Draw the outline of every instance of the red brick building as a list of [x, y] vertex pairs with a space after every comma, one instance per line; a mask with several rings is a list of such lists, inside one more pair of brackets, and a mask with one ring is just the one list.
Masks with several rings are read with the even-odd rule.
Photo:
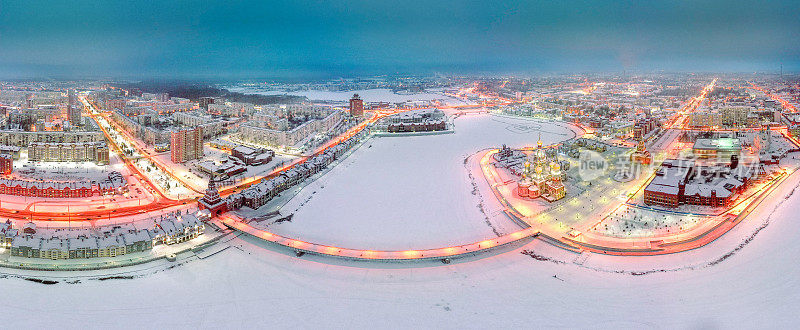
[[16, 179], [0, 178], [0, 194], [34, 197], [61, 198], [90, 197], [94, 195], [111, 194], [120, 193], [127, 189], [127, 180], [118, 172], [111, 172], [107, 179], [92, 181], [75, 181], [67, 182], [45, 181], [38, 181], [22, 179]]
[[227, 204], [224, 200], [222, 200], [216, 188], [216, 184], [213, 179], [209, 183], [208, 187], [203, 198], [198, 202], [198, 206], [202, 209], [206, 209], [210, 212], [212, 217], [228, 211]]
[[350, 100], [350, 114], [353, 116], [362, 116], [364, 112], [364, 108], [363, 101], [359, 96], [358, 94], [354, 94], [354, 95]]
[[684, 195], [679, 191], [684, 185], [680, 182], [677, 186], [649, 185], [644, 192], [644, 202], [649, 205], [658, 205], [673, 208], [679, 207], [680, 201], [680, 196]]
[[207, 110], [209, 104], [213, 104], [215, 103], [215, 99], [211, 97], [202, 97], [200, 98], [199, 99], [199, 107]]
[[683, 204], [690, 205], [698, 205], [716, 207], [729, 207], [736, 199], [736, 195], [743, 192], [755, 174], [755, 168], [740, 166], [734, 170], [724, 167], [700, 167], [689, 164], [681, 164], [676, 160], [665, 160], [655, 177], [644, 190], [644, 202], [649, 205], [655, 205], [673, 208]]
[[12, 173], [13, 171], [13, 156], [12, 156], [8, 154], [0, 154], [0, 174], [6, 175]]
[[204, 154], [203, 147], [203, 136], [201, 127], [196, 127], [171, 131], [170, 151], [171, 149], [171, 160], [176, 163], [182, 163], [190, 160], [202, 158]]
[[431, 131], [438, 131], [446, 129], [446, 120], [429, 120], [424, 122], [418, 123], [395, 123], [387, 125], [387, 132], [408, 132]]

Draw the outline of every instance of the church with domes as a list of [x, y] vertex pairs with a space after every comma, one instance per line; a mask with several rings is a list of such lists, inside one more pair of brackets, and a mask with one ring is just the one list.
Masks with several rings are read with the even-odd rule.
[[519, 181], [517, 191], [520, 197], [531, 199], [542, 198], [550, 202], [558, 200], [564, 197], [566, 193], [563, 181], [566, 175], [562, 172], [560, 163], [558, 161], [557, 156], [548, 157], [543, 146], [540, 135], [535, 151], [527, 157], [524, 163], [524, 168]]

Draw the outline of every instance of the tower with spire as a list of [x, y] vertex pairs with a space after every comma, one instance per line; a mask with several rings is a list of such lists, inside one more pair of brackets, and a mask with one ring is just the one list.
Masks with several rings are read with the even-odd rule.
[[536, 149], [534, 153], [534, 164], [538, 166], [540, 165], [544, 166], [544, 165], [547, 161], [547, 157], [545, 151], [543, 147], [543, 143], [541, 139], [541, 133], [540, 131]]
[[631, 161], [643, 164], [650, 164], [652, 160], [651, 154], [646, 148], [645, 141], [644, 143], [644, 138], [640, 136], [636, 149], [631, 155], [630, 158]]
[[210, 212], [212, 217], [228, 211], [227, 203], [221, 198], [216, 187], [216, 178], [212, 177], [209, 182], [208, 186], [202, 199], [198, 201], [198, 203], [201, 209], [206, 209]]

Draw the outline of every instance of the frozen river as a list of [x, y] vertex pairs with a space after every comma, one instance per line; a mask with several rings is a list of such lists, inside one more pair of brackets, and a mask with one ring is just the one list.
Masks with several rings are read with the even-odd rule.
[[[572, 131], [564, 123], [532, 121], [483, 114], [458, 117], [455, 121], [455, 133], [442, 135], [374, 138], [370, 140], [329, 173], [307, 186], [282, 209], [284, 216], [294, 212], [293, 220], [271, 225], [265, 228], [281, 235], [312, 242], [343, 247], [380, 250], [426, 249], [471, 243], [521, 229], [500, 212], [499, 204], [489, 190], [485, 180], [477, 168], [473, 169], [474, 179], [469, 178], [468, 166], [475, 162], [465, 164], [464, 159], [481, 149], [499, 147], [504, 144], [514, 147], [535, 145], [540, 133], [545, 144], [555, 143], [574, 137]], [[473, 181], [481, 188], [480, 195], [474, 193]]]

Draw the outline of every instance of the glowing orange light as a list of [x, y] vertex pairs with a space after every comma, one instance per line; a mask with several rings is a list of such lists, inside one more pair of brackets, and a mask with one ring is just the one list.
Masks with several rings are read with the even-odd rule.
[[415, 250], [409, 250], [403, 252], [403, 256], [407, 258], [419, 258], [420, 252]]

